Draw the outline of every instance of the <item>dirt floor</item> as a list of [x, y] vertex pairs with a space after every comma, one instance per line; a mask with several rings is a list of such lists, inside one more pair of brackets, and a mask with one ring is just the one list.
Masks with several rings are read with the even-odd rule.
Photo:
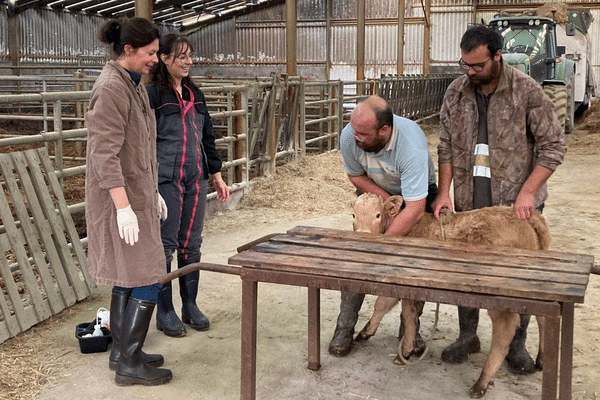
[[[0, 345], [0, 399], [162, 399], [166, 398], [209, 399], [235, 399], [240, 397], [240, 349], [241, 281], [239, 276], [202, 272], [199, 303], [212, 322], [208, 332], [189, 331], [185, 338], [169, 338], [158, 332], [153, 321], [146, 342], [145, 351], [162, 353], [175, 378], [169, 384], [157, 387], [117, 387], [108, 366], [108, 353], [81, 354], [75, 335], [75, 325], [94, 319], [98, 307], [109, 307], [109, 287], [98, 287], [98, 294], [23, 334]], [[334, 358], [326, 350], [334, 330], [339, 304], [339, 292], [323, 290], [321, 296], [321, 330], [322, 368], [315, 372], [307, 369], [307, 289], [262, 283], [259, 287], [257, 393], [258, 399], [466, 399], [488, 355], [491, 330], [490, 318], [482, 310], [479, 331], [483, 350], [461, 365], [444, 364], [440, 358], [441, 351], [455, 339], [458, 331], [456, 307], [441, 305], [438, 327], [433, 334], [432, 349], [423, 361], [413, 366], [396, 366], [392, 361], [398, 346], [399, 307], [386, 316], [376, 336], [366, 342], [358, 343], [346, 358]], [[204, 261], [225, 264], [238, 246], [270, 233], [282, 232], [297, 225], [352, 229], [349, 202], [353, 192], [342, 170], [340, 154], [310, 156], [301, 162], [279, 168], [276, 180], [261, 182], [235, 209], [214, 215], [207, 219], [202, 249]], [[550, 179], [550, 196], [544, 211], [553, 235], [551, 250], [590, 254], [600, 261], [600, 244], [597, 233], [600, 220], [598, 165], [600, 150], [600, 106], [596, 101], [578, 122], [576, 131], [566, 138], [569, 149], [564, 162]], [[584, 303], [575, 307], [573, 399], [598, 399], [600, 383], [597, 363], [600, 347], [599, 322], [596, 311], [600, 305], [600, 276], [592, 274]], [[513, 376], [503, 365], [485, 398], [489, 400], [537, 399], [541, 392], [541, 373], [525, 376]], [[426, 339], [430, 336], [434, 318], [434, 304], [428, 303], [421, 319], [421, 332]], [[362, 328], [371, 313], [375, 297], [367, 296], [356, 328]], [[437, 126], [423, 126], [429, 141], [431, 154], [436, 159]], [[537, 324], [531, 322], [527, 344], [531, 355], [537, 354]], [[175, 304], [178, 309], [181, 302], [176, 295]]]

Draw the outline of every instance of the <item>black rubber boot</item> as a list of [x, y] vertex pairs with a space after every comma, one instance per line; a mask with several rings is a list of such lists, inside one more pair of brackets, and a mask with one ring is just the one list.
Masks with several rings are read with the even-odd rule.
[[477, 329], [479, 318], [479, 308], [459, 307], [458, 308], [459, 326], [460, 332], [457, 340], [443, 351], [441, 357], [444, 362], [455, 364], [463, 363], [468, 359], [469, 355], [478, 352], [480, 349], [480, 342], [477, 333]]
[[[109, 358], [109, 369], [115, 371], [118, 362], [121, 356], [120, 343], [121, 330], [123, 325], [125, 313], [130, 295], [126, 293], [113, 290], [112, 293], [110, 309], [110, 328], [112, 340], [112, 346]], [[164, 357], [159, 354], [147, 354], [142, 351], [142, 357], [145, 362], [156, 367], [163, 365], [164, 361]]]
[[[411, 356], [413, 355], [419, 358], [423, 354], [426, 348], [426, 343], [422, 338], [420, 334], [420, 316], [422, 315], [424, 303], [420, 306], [420, 310], [418, 312], [418, 316], [416, 326], [416, 333], [414, 343], [414, 347]], [[405, 331], [404, 324], [404, 317], [401, 313], [400, 317], [401, 321], [399, 329], [399, 334], [398, 338], [401, 340], [404, 335], [404, 329]]]
[[[159, 331], [163, 331], [165, 335], [173, 337], [182, 337], [186, 335], [186, 328], [175, 312], [172, 300], [172, 284], [170, 281], [164, 284], [158, 296], [157, 305], [156, 326]], [[167, 269], [167, 273], [171, 272], [171, 263], [168, 261], [166, 265]]]
[[525, 345], [527, 334], [527, 329], [531, 316], [522, 314], [520, 317], [520, 325], [517, 329], [510, 345], [509, 352], [506, 359], [509, 369], [513, 374], [530, 374], [536, 372], [535, 363], [527, 351]]
[[121, 356], [117, 364], [115, 380], [116, 384], [120, 386], [127, 386], [137, 384], [148, 386], [154, 386], [163, 384], [169, 382], [172, 378], [172, 372], [167, 369], [156, 368], [144, 362], [142, 356], [142, 350], [154, 309], [154, 303], [143, 300], [130, 298], [127, 307], [123, 324], [121, 331]]
[[338, 317], [334, 335], [329, 345], [329, 353], [335, 356], [342, 357], [346, 356], [351, 351], [353, 340], [354, 330], [358, 317], [358, 313], [362, 305], [365, 296], [364, 294], [348, 292], [341, 292], [341, 296], [340, 313]]
[[[204, 331], [209, 330], [210, 326], [209, 319], [201, 312], [196, 304], [196, 300], [198, 291], [199, 279], [199, 271], [195, 271], [179, 277], [180, 293], [182, 301], [182, 321], [187, 324], [190, 324], [193, 329], [200, 331]], [[193, 263], [196, 263], [200, 261], [200, 256], [196, 257], [193, 257], [186, 260], [178, 260], [178, 269]]]

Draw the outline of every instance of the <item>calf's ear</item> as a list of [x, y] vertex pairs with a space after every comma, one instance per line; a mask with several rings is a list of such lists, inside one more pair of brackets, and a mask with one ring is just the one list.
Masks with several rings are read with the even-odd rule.
[[399, 214], [401, 206], [403, 202], [403, 197], [398, 195], [390, 196], [384, 203], [384, 210], [387, 216], [391, 219], [395, 218]]

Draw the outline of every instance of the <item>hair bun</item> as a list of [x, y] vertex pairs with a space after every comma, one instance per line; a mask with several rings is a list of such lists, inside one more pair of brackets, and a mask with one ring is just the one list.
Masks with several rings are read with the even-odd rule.
[[121, 30], [121, 26], [119, 22], [115, 20], [110, 26], [109, 35], [108, 34], [109, 43], [119, 43], [120, 39]]

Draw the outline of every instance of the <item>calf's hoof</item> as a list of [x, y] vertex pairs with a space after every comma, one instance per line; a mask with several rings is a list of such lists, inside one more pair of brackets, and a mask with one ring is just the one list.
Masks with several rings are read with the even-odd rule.
[[[399, 355], [397, 355], [394, 360], [393, 362], [397, 365], [405, 365], [405, 363]], [[408, 361], [410, 357], [410, 355], [406, 356], [404, 356], [404, 359]]]
[[419, 357], [423, 354], [426, 349], [426, 344], [418, 332], [416, 333], [414, 344], [414, 348], [411, 354], [417, 357]]
[[506, 359], [509, 370], [514, 374], [518, 374], [522, 375], [531, 374], [536, 371], [536, 365], [533, 360], [524, 348], [521, 348], [519, 351], [511, 352], [507, 355]]
[[359, 333], [354, 340], [357, 342], [361, 341], [365, 341], [374, 335], [370, 335], [363, 330], [363, 331], [359, 332]]
[[442, 351], [441, 359], [445, 362], [453, 364], [459, 364], [467, 361], [469, 355], [480, 351], [480, 342], [477, 334], [461, 337], [460, 337], [452, 344]]
[[335, 331], [334, 336], [330, 342], [328, 350], [330, 354], [339, 357], [343, 357], [347, 355], [351, 351], [353, 339], [353, 330], [342, 329]]
[[470, 398], [477, 399], [481, 398], [486, 394], [487, 388], [480, 387], [476, 385], [470, 389], [470, 394], [469, 392]]
[[535, 367], [537, 371], [542, 371], [543, 369], [543, 358], [541, 354], [538, 354], [537, 359], [536, 357], [536, 362]]

